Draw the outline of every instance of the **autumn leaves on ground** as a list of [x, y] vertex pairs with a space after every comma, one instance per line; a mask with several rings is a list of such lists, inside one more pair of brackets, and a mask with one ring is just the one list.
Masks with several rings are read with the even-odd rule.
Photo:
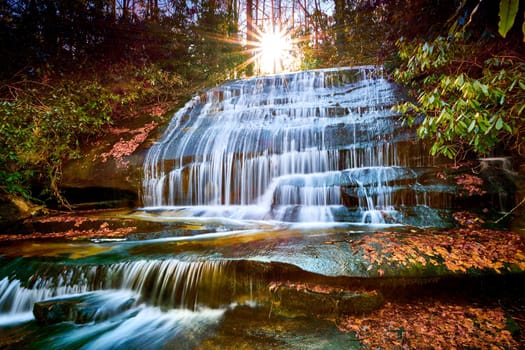
[[[381, 309], [360, 317], [350, 316], [341, 320], [338, 325], [341, 330], [355, 332], [359, 340], [371, 349], [379, 348], [384, 349], [396, 348], [401, 349], [448, 349], [452, 348], [471, 349], [516, 349], [525, 347], [525, 308], [521, 307], [523, 300], [498, 300], [495, 305], [479, 305], [476, 300], [466, 300], [460, 297], [451, 301], [425, 297], [407, 302], [387, 302]], [[453, 274], [476, 273], [490, 273], [501, 274], [525, 270], [525, 243], [524, 238], [512, 232], [483, 229], [479, 226], [481, 220], [464, 212], [455, 214], [456, 219], [465, 227], [444, 232], [400, 234], [387, 232], [377, 233], [351, 243], [355, 248], [356, 253], [361, 252], [370, 263], [369, 270], [383, 276], [394, 269], [405, 268], [423, 269], [427, 268], [444, 269]]]
[[474, 271], [492, 271], [499, 274], [505, 272], [525, 271], [525, 243], [523, 237], [510, 231], [502, 231], [480, 228], [481, 219], [464, 212], [460, 212], [455, 215], [457, 221], [463, 222], [466, 226], [446, 231], [398, 233], [386, 232], [378, 232], [356, 240], [347, 240], [356, 254], [361, 254], [368, 261], [367, 270], [372, 275], [387, 276], [394, 272], [398, 274], [400, 269], [407, 270], [408, 275], [416, 275], [452, 273], [466, 273]]
[[[501, 306], [487, 308], [478, 306], [474, 304], [460, 305], [436, 301], [431, 300], [417, 300], [411, 303], [387, 303], [379, 310], [362, 317], [349, 317], [340, 321], [339, 328], [345, 331], [355, 332], [359, 340], [369, 349], [507, 349], [518, 349], [524, 345], [523, 340], [519, 338], [517, 321], [507, 314]], [[523, 320], [515, 315], [523, 327]]]

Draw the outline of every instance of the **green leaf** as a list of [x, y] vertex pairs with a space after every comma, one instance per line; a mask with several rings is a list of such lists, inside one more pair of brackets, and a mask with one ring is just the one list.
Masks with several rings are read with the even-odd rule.
[[474, 120], [472, 120], [468, 128], [468, 132], [471, 133], [474, 128], [476, 124], [476, 121]]
[[484, 95], [487, 96], [488, 96], [489, 92], [488, 90], [488, 86], [484, 84], [481, 84], [481, 89]]
[[514, 79], [507, 90], [509, 91], [513, 91], [511, 90], [513, 89], [517, 82], [517, 81], [518, 80]]
[[502, 118], [498, 118], [498, 119], [495, 126], [496, 130], [500, 130], [503, 126], [503, 122]]
[[519, 5], [519, 0], [500, 0], [499, 18], [500, 18], [498, 25], [498, 30], [501, 36], [505, 38], [508, 32], [511, 28], [513, 26], [518, 9]]

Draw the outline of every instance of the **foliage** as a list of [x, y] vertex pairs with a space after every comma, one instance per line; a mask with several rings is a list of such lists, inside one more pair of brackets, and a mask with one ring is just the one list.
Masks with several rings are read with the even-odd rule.
[[243, 52], [242, 47], [238, 44], [221, 42], [224, 38], [219, 39], [217, 34], [208, 32], [196, 34], [193, 38], [196, 43], [190, 47], [191, 60], [186, 62], [185, 71], [183, 74], [194, 82], [201, 85], [200, 88], [216, 84], [228, 79], [231, 79], [242, 76], [245, 69], [243, 63], [247, 61], [247, 55]]
[[107, 86], [117, 95], [115, 100], [118, 104], [114, 111], [122, 115], [132, 113], [134, 108], [138, 105], [143, 107], [148, 105], [159, 104], [172, 100], [180, 94], [180, 90], [184, 87], [185, 81], [179, 74], [162, 68], [155, 64], [148, 64], [141, 67], [131, 64], [124, 66], [114, 66], [107, 82]]
[[307, 43], [302, 43], [300, 49], [302, 54], [300, 66], [299, 68], [302, 70], [316, 69], [331, 65], [330, 62], [333, 61], [334, 56], [334, 47], [316, 47]]
[[230, 79], [240, 76], [244, 73], [246, 68], [243, 64], [248, 60], [248, 53], [244, 51], [243, 46], [240, 44], [241, 40], [236, 17], [227, 9], [215, 8], [202, 4], [201, 15], [197, 23], [190, 25], [188, 29], [187, 43], [189, 59], [185, 64], [183, 76], [205, 87]]
[[382, 64], [388, 67], [396, 64], [397, 59], [395, 43], [398, 38], [403, 37], [413, 38], [430, 36], [444, 26], [447, 18], [453, 13], [459, 1], [411, 0], [403, 0], [381, 1], [372, 2], [367, 0], [349, 1], [335, 0], [335, 13], [334, 40], [338, 55], [329, 63], [339, 65]]
[[77, 0], [61, 1], [37, 0], [22, 0], [20, 1], [2, 1], [0, 7], [0, 31], [2, 54], [0, 58], [0, 77], [6, 76], [30, 66], [51, 65], [64, 65], [70, 62], [78, 62], [101, 47], [103, 42], [112, 37], [112, 28], [109, 15], [104, 11], [105, 1], [96, 0], [90, 1]]
[[62, 201], [58, 186], [63, 162], [79, 157], [81, 148], [88, 140], [108, 132], [107, 125], [144, 113], [158, 119], [159, 112], [168, 110], [180, 97], [198, 89], [202, 83], [207, 85], [231, 77], [231, 73], [244, 57], [238, 39], [237, 21], [233, 10], [224, 4], [175, 0], [166, 5], [175, 11], [158, 9], [158, 2], [148, 1], [146, 8], [126, 2], [121, 4], [124, 8], [113, 7], [114, 2], [87, 0], [50, 1], [46, 0], [17, 1], [0, 4], [0, 48], [4, 54], [0, 59], [0, 186], [4, 192], [21, 194], [27, 197], [56, 198]]
[[422, 138], [428, 138], [433, 142], [431, 150], [432, 155], [441, 154], [450, 158], [464, 155], [471, 150], [481, 154], [489, 154], [495, 146], [519, 148], [523, 143], [525, 128], [525, 82], [523, 75], [525, 68], [525, 60], [516, 54], [504, 52], [496, 53], [483, 51], [485, 47], [491, 44], [489, 40], [476, 43], [465, 31], [446, 37], [440, 36], [431, 41], [416, 40], [410, 43], [400, 39], [398, 43], [400, 59], [404, 62], [395, 72], [396, 79], [412, 88], [417, 101], [402, 103], [395, 108], [406, 115], [406, 120], [411, 126], [415, 123], [419, 114], [423, 115], [424, 119], [418, 126], [417, 133]]
[[7, 83], [2, 86], [0, 92], [5, 98], [0, 104], [0, 180], [0, 186], [5, 192], [31, 196], [30, 190], [32, 186], [42, 187], [44, 193], [35, 193], [35, 197], [53, 197], [62, 202], [58, 187], [63, 163], [81, 156], [81, 148], [89, 139], [98, 137], [108, 132], [108, 126], [118, 120], [143, 111], [148, 106], [157, 106], [179, 98], [184, 81], [179, 75], [151, 64], [140, 67], [131, 65], [110, 67], [103, 80], [97, 80], [95, 75], [90, 76], [91, 80], [78, 80], [76, 74], [43, 83], [47, 78], [36, 81], [20, 78], [12, 83]]
[[82, 141], [99, 133], [111, 122], [110, 114], [112, 109], [110, 104], [115, 98], [97, 82], [65, 81], [54, 86], [30, 81], [20, 81], [14, 84], [1, 86], [3, 91], [9, 98], [0, 103], [0, 169], [1, 188], [6, 192], [22, 194], [26, 197], [30, 195], [29, 190], [31, 184], [36, 180], [48, 184], [45, 191], [51, 191], [60, 198], [57, 185], [60, 178], [61, 165], [64, 160], [80, 157], [79, 146]]
[[338, 35], [344, 38], [343, 43], [339, 43], [338, 48], [338, 59], [342, 64], [347, 65], [376, 64], [383, 58], [389, 44], [385, 37], [385, 31], [388, 7], [361, 7], [354, 5], [356, 7], [346, 9], [345, 20], [345, 24]]

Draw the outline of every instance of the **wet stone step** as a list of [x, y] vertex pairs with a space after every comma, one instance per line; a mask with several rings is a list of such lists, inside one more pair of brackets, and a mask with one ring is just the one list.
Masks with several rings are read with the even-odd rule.
[[342, 203], [347, 207], [352, 208], [361, 207], [370, 201], [376, 204], [376, 207], [385, 206], [395, 206], [393, 207], [424, 205], [431, 204], [433, 208], [445, 209], [450, 208], [456, 197], [453, 192], [449, 192], [438, 188], [419, 186], [383, 186], [379, 188], [370, 187], [368, 188], [351, 188], [345, 187], [341, 189], [341, 193]]
[[77, 295], [55, 298], [34, 303], [33, 313], [37, 322], [45, 324], [54, 324], [68, 321], [80, 324], [105, 320], [113, 316], [128, 310], [135, 305], [136, 300], [133, 293], [124, 291], [102, 291], [98, 292], [93, 292]]

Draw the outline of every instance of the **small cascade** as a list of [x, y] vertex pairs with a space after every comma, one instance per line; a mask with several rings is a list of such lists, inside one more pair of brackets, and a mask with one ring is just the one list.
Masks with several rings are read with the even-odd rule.
[[401, 96], [399, 89], [383, 77], [381, 68], [365, 66], [310, 71], [230, 82], [195, 97], [175, 114], [163, 137], [149, 150], [144, 164], [143, 201], [146, 210], [184, 208], [197, 216], [224, 216], [244, 219], [273, 220], [293, 222], [338, 221], [361, 223], [386, 223], [385, 218], [396, 217], [395, 222], [402, 222], [406, 211], [417, 206], [444, 208], [447, 195], [420, 182], [418, 172], [410, 170], [432, 166], [433, 162], [423, 144], [417, 143], [414, 132], [403, 125], [391, 108]]
[[234, 299], [236, 294], [248, 293], [253, 287], [250, 282], [236, 278], [235, 268], [225, 261], [200, 261], [190, 262], [171, 259], [164, 260], [143, 260], [107, 265], [97, 265], [67, 266], [56, 270], [45, 264], [26, 281], [5, 277], [0, 282], [0, 318], [32, 317], [32, 312], [35, 302], [96, 291], [130, 291], [138, 303], [169, 309], [179, 309], [196, 310], [204, 306], [216, 308], [230, 304]]
[[193, 310], [198, 309], [199, 303], [214, 304], [223, 304], [231, 302], [229, 298], [221, 300], [221, 296], [232, 295], [227, 290], [227, 286], [231, 284], [235, 285], [235, 281], [232, 281], [231, 271], [227, 271], [227, 263], [222, 261], [185, 262], [176, 260], [165, 260], [161, 261], [145, 261], [119, 264], [111, 267], [110, 275], [122, 276], [119, 288], [133, 290], [139, 292], [143, 299], [152, 305], [163, 306], [170, 308], [183, 308]]
[[[20, 268], [20, 276], [12, 271], [9, 276], [0, 280], [0, 331], [23, 327], [46, 327], [49, 333], [33, 340], [27, 339], [32, 348], [102, 349], [125, 348], [194, 348], [218, 325], [226, 310], [242, 305], [254, 307], [268, 296], [259, 293], [265, 292], [268, 283], [253, 271], [249, 274], [245, 273], [246, 266], [225, 260], [187, 261], [176, 259], [130, 261], [105, 265], [77, 264], [63, 264], [29, 261], [31, 277]], [[61, 336], [56, 336], [54, 332], [59, 332]]]

